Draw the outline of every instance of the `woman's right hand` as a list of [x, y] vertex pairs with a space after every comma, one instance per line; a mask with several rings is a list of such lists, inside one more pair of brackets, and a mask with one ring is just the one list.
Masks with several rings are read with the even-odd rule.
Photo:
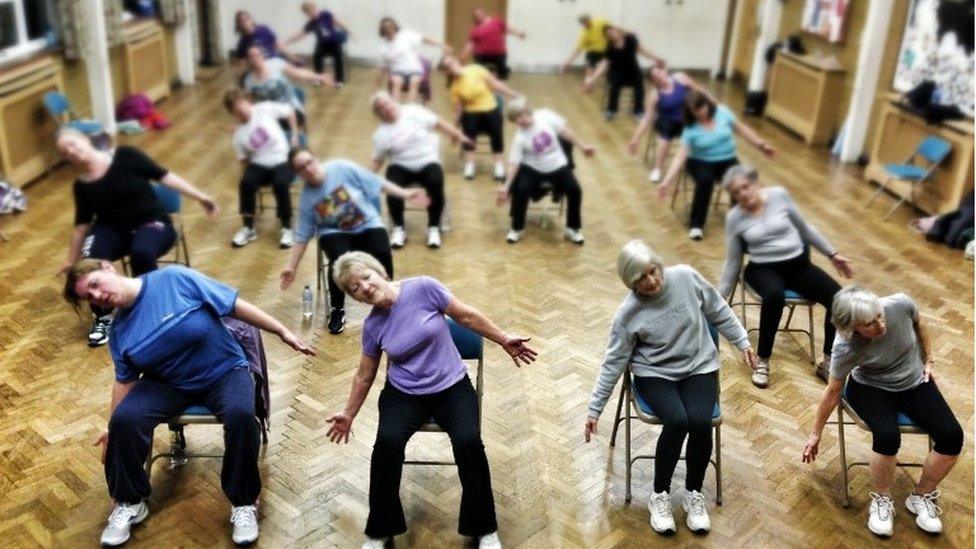
[[591, 437], [597, 435], [597, 430], [598, 418], [594, 417], [587, 417], [584, 428], [584, 434], [585, 442], [590, 443]]
[[101, 454], [100, 459], [103, 464], [105, 464], [107, 447], [109, 435], [107, 430], [100, 433], [93, 444], [93, 446], [101, 446]]
[[343, 410], [327, 418], [327, 422], [332, 424], [327, 432], [327, 435], [331, 442], [337, 443], [341, 442], [348, 443], [349, 437], [351, 433], [351, 429], [353, 417]]
[[820, 434], [815, 433], [811, 433], [805, 446], [802, 456], [802, 462], [806, 463], [810, 463], [814, 462], [819, 451]]
[[293, 283], [295, 276], [295, 269], [291, 267], [286, 267], [280, 274], [280, 290], [286, 290]]
[[627, 145], [627, 150], [629, 154], [633, 156], [637, 154], [639, 146], [639, 142], [636, 140], [630, 140]]
[[499, 185], [496, 190], [496, 206], [500, 207], [504, 205], [509, 199], [509, 195], [507, 187], [504, 185]]
[[755, 371], [758, 365], [758, 359], [756, 354], [751, 346], [750, 346], [742, 350], [743, 360], [751, 369], [751, 370]]
[[667, 178], [662, 181], [657, 190], [657, 196], [659, 201], [665, 201], [670, 193], [672, 188], [673, 182], [671, 178]]
[[431, 200], [423, 188], [417, 188], [408, 190], [407, 200], [416, 206], [425, 208], [430, 205]]

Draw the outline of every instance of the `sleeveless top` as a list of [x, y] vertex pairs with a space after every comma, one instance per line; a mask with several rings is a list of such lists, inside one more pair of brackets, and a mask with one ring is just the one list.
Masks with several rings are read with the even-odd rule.
[[688, 92], [688, 87], [676, 81], [672, 78], [673, 87], [670, 93], [664, 93], [659, 90], [658, 93], [657, 110], [661, 118], [678, 121], [682, 121], [682, 112], [685, 99]]

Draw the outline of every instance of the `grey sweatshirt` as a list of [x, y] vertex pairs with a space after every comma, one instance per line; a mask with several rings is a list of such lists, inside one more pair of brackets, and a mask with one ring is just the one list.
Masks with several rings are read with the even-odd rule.
[[761, 215], [748, 214], [738, 205], [732, 208], [727, 215], [725, 224], [726, 246], [726, 261], [717, 287], [721, 296], [728, 296], [741, 269], [745, 242], [752, 261], [759, 263], [769, 263], [783, 261], [797, 257], [803, 253], [805, 244], [809, 244], [829, 257], [836, 251], [826, 239], [813, 227], [807, 223], [797, 209], [795, 203], [787, 190], [782, 187], [769, 187], [765, 189], [766, 203]]
[[706, 320], [739, 350], [749, 347], [747, 333], [720, 294], [692, 266], [676, 265], [665, 268], [663, 285], [660, 293], [652, 297], [643, 296], [632, 291], [626, 296], [614, 316], [606, 352], [597, 381], [590, 398], [589, 417], [599, 417], [620, 377], [629, 364], [635, 376], [662, 378], [675, 381], [699, 374], [713, 372], [719, 369], [718, 354], [707, 328]]

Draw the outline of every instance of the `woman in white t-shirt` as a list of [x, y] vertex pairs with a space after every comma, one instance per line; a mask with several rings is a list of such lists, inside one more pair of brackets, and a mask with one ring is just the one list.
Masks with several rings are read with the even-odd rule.
[[[257, 193], [262, 186], [271, 185], [275, 196], [277, 216], [281, 223], [279, 247], [285, 249], [293, 247], [292, 210], [290, 188], [295, 176], [288, 162], [288, 154], [292, 146], [298, 146], [298, 125], [295, 111], [289, 104], [267, 101], [254, 103], [246, 93], [238, 89], [229, 89], [224, 96], [224, 107], [241, 122], [234, 132], [232, 142], [237, 157], [245, 167], [239, 185], [240, 214], [244, 225], [232, 236], [233, 247], [242, 247], [257, 238], [254, 220]], [[290, 131], [290, 139], [279, 125], [279, 120], [286, 120]]]
[[510, 151], [509, 168], [505, 182], [498, 188], [497, 201], [501, 206], [511, 198], [511, 211], [512, 223], [506, 239], [510, 244], [520, 240], [524, 229], [529, 199], [539, 200], [548, 190], [541, 185], [545, 182], [550, 182], [554, 196], [565, 195], [568, 201], [565, 237], [573, 243], [582, 245], [584, 241], [581, 225], [581, 208], [582, 190], [573, 172], [573, 167], [564, 148], [574, 145], [580, 148], [587, 157], [592, 157], [596, 150], [590, 145], [581, 141], [568, 126], [565, 119], [549, 109], [533, 109], [524, 97], [518, 97], [509, 103], [506, 112], [507, 118], [518, 126]]
[[295, 86], [290, 79], [318, 86], [322, 85], [333, 86], [334, 82], [332, 76], [328, 74], [317, 74], [308, 70], [293, 66], [283, 59], [279, 58], [266, 59], [264, 54], [260, 47], [252, 46], [247, 50], [246, 59], [248, 70], [242, 81], [242, 87], [251, 94], [256, 101], [273, 101], [287, 104], [294, 108], [301, 127], [305, 127], [304, 102], [300, 97]]
[[400, 102], [403, 90], [407, 92], [406, 102], [417, 102], [424, 73], [424, 64], [417, 50], [422, 43], [439, 48], [446, 54], [453, 50], [449, 46], [409, 29], [401, 29], [394, 19], [385, 17], [380, 20], [379, 33], [383, 41], [380, 52], [380, 69], [377, 80], [377, 87], [383, 89], [388, 86], [395, 101]]
[[[444, 194], [444, 176], [440, 161], [437, 130], [466, 145], [470, 140], [456, 127], [447, 122], [425, 107], [416, 104], [398, 105], [387, 92], [377, 92], [371, 102], [374, 114], [383, 122], [373, 134], [372, 168], [377, 174], [388, 159], [389, 165], [385, 174], [386, 179], [400, 186], [419, 185], [425, 189], [430, 199], [428, 210], [428, 248], [439, 248], [441, 244], [440, 222], [445, 203]], [[392, 249], [401, 248], [406, 242], [406, 233], [404, 227], [404, 201], [400, 198], [387, 194], [387, 205], [393, 224], [390, 241]]]

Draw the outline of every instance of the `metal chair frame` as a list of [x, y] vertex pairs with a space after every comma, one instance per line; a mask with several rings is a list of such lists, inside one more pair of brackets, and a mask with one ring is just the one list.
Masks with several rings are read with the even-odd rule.
[[[679, 174], [672, 193], [670, 203], [670, 209], [674, 210], [677, 200], [678, 195], [681, 194], [683, 203], [686, 208], [690, 206], [689, 193], [694, 183], [692, 181], [686, 170], [682, 169]], [[714, 197], [710, 206], [709, 212], [713, 209], [717, 209], [722, 204], [721, 197], [726, 194], [720, 185], [716, 184], [717, 189], [713, 189]]]
[[[910, 196], [910, 203], [914, 209], [916, 205], [916, 193], [918, 186], [930, 179], [939, 166], [951, 152], [951, 145], [946, 141], [934, 136], [927, 136], [915, 149], [902, 164], [916, 166], [915, 162], [918, 155], [930, 163], [923, 176], [917, 179], [902, 179], [910, 184], [909, 197], [902, 195], [881, 219], [886, 221]], [[866, 207], [872, 203], [887, 187], [890, 182], [895, 179], [901, 179], [884, 168], [887, 176], [880, 184], [877, 190], [872, 194], [864, 205]], [[940, 148], [930, 157], [926, 150], [929, 146]]]
[[[191, 267], [187, 242], [184, 227], [182, 213], [182, 201], [177, 191], [164, 187], [159, 183], [153, 183], [153, 189], [157, 196], [162, 196], [161, 193], [172, 193], [176, 197], [170, 197], [170, 202], [175, 203], [176, 208], [166, 207], [167, 213], [173, 218], [173, 223], [176, 234], [176, 240], [173, 247], [174, 259], [157, 259], [157, 263], [162, 264], [179, 264], [187, 267]], [[131, 273], [131, 268], [128, 256], [123, 256], [120, 260], [123, 271], [127, 274]], [[165, 205], [167, 200], [161, 200], [159, 201]]]
[[[777, 328], [777, 332], [798, 333], [807, 334], [809, 341], [811, 365], [816, 363], [815, 336], [815, 328], [813, 311], [815, 303], [802, 298], [786, 298], [786, 306], [788, 313], [785, 323]], [[758, 327], [749, 328], [747, 320], [747, 306], [761, 307], [762, 303], [758, 295], [745, 282], [742, 269], [733, 286], [732, 293], [732, 301], [729, 305], [733, 308], [740, 306], [742, 323], [748, 333], [759, 331]], [[808, 329], [796, 328], [791, 325], [794, 314], [797, 307], [807, 307]], [[734, 297], [738, 288], [739, 292], [739, 300], [735, 301]], [[747, 300], [747, 294], [753, 297], [752, 301]]]

